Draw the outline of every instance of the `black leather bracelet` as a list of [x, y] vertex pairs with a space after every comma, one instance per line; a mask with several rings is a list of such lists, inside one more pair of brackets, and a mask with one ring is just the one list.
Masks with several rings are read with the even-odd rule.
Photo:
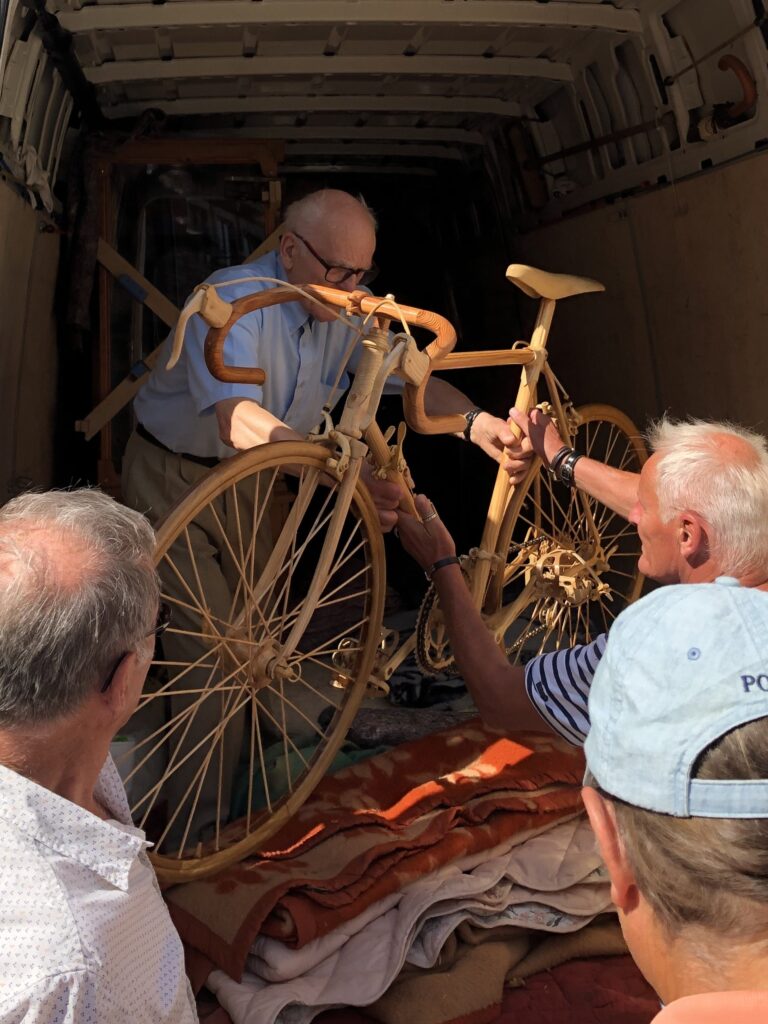
[[449, 556], [438, 560], [432, 564], [429, 570], [425, 571], [426, 578], [431, 582], [436, 571], [446, 566], [455, 564], [460, 565], [460, 559], [456, 556]]
[[471, 441], [471, 429], [478, 415], [484, 411], [479, 407], [474, 407], [465, 414], [466, 425], [463, 432], [463, 436], [466, 441]]
[[557, 478], [558, 469], [560, 465], [569, 453], [573, 452], [573, 449], [568, 445], [563, 445], [556, 453], [549, 462], [548, 468], [551, 474]]
[[584, 456], [578, 452], [572, 451], [563, 459], [558, 468], [558, 478], [564, 485], [573, 488], [575, 480], [575, 467], [578, 461]]

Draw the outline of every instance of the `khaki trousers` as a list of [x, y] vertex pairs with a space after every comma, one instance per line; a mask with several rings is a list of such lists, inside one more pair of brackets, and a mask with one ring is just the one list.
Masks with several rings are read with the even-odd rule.
[[[231, 489], [207, 506], [174, 544], [158, 567], [164, 594], [171, 599], [172, 627], [162, 638], [163, 657], [170, 678], [178, 678], [165, 699], [151, 700], [128, 727], [146, 736], [167, 722], [183, 719], [147, 765], [143, 783], [134, 790], [138, 799], [146, 790], [146, 780], [171, 772], [155, 805], [161, 824], [178, 813], [163, 848], [168, 850], [181, 841], [190, 815], [194, 821], [185, 841], [185, 848], [211, 836], [211, 824], [228, 818], [233, 779], [241, 751], [246, 708], [232, 713], [243, 694], [231, 689], [200, 701], [200, 691], [211, 684], [216, 652], [211, 638], [236, 616], [244, 593], [231, 551], [238, 551], [233, 503], [237, 502], [241, 524], [251, 523], [254, 511], [252, 499], [249, 505], [245, 487], [236, 493]], [[122, 484], [125, 503], [147, 515], [154, 525], [179, 498], [212, 470], [160, 448], [134, 433], [130, 438], [124, 455]], [[260, 535], [255, 561], [257, 568], [265, 563], [270, 539]], [[224, 660], [215, 671], [215, 679], [237, 671]], [[136, 819], [140, 821], [147, 805], [137, 808]], [[211, 614], [207, 626], [201, 608]], [[157, 679], [155, 685], [164, 685], [168, 679]], [[175, 690], [198, 691], [178, 694]]]

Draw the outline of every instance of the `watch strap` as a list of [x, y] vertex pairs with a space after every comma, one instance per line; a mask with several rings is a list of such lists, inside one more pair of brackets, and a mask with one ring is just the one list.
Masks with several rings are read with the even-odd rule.
[[449, 556], [438, 560], [432, 564], [425, 574], [430, 582], [433, 578], [435, 573], [440, 569], [452, 564], [460, 565], [460, 559], [456, 556]]
[[464, 414], [465, 415], [466, 425], [463, 431], [463, 436], [466, 441], [471, 441], [471, 429], [478, 415], [479, 415], [484, 411], [479, 407], [474, 407]]

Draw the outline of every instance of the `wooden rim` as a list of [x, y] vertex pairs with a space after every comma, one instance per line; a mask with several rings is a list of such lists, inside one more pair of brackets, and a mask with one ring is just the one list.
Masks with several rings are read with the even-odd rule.
[[[142, 828], [166, 799], [185, 771], [191, 773], [191, 787], [155, 827], [153, 861], [160, 881], [169, 884], [209, 875], [257, 850], [303, 803], [330, 766], [364, 694], [377, 649], [384, 596], [384, 549], [376, 512], [366, 489], [351, 476], [340, 483], [323, 474], [327, 452], [313, 443], [290, 441], [264, 445], [222, 462], [170, 509], [158, 526], [156, 556], [165, 599], [183, 622], [167, 630], [168, 644], [187, 642], [200, 656], [158, 657], [139, 709], [159, 709], [182, 698], [186, 701], [133, 749], [133, 775], [127, 773], [127, 786], [154, 760], [165, 759], [159, 775], [130, 792], [133, 817]], [[243, 747], [247, 754], [245, 813], [236, 824], [225, 821], [222, 796], [227, 723], [242, 716], [248, 719]], [[214, 603], [214, 588], [206, 584], [205, 563], [195, 553], [195, 537], [201, 528], [219, 544], [221, 563], [232, 567], [227, 614]], [[201, 791], [213, 776], [218, 787], [214, 834], [200, 842], [193, 832]], [[277, 734], [288, 783], [287, 793], [270, 795], [272, 780], [265, 758], [267, 729]], [[268, 522], [276, 507], [277, 486], [284, 466], [296, 473], [296, 495], [282, 523], [273, 528]], [[202, 707], [219, 711], [208, 736], [196, 737], [189, 730]], [[312, 734], [315, 750], [307, 755], [291, 736], [291, 719]], [[320, 640], [311, 632], [327, 614], [342, 616]], [[254, 776], [261, 782], [267, 807], [254, 811]], [[330, 720], [323, 726], [305, 708], [328, 705]], [[324, 551], [334, 522], [344, 531], [333, 551]], [[257, 551], [267, 529], [266, 572], [259, 571]], [[325, 553], [331, 558], [325, 575], [316, 571]], [[345, 641], [341, 670], [333, 659]], [[313, 587], [318, 591], [311, 608], [306, 604]], [[222, 509], [226, 503], [229, 515], [225, 524]], [[344, 687], [331, 688], [333, 677]], [[257, 512], [247, 519], [249, 506]]]

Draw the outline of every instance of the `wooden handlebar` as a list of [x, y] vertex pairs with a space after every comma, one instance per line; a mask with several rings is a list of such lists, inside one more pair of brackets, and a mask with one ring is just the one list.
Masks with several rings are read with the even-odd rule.
[[[465, 417], [460, 414], [429, 416], [424, 408], [424, 396], [431, 369], [439, 366], [440, 359], [452, 351], [456, 342], [456, 332], [449, 321], [435, 313], [417, 308], [393, 303], [361, 291], [351, 293], [323, 285], [310, 285], [305, 289], [318, 297], [321, 303], [342, 308], [351, 316], [372, 313], [398, 321], [400, 313], [407, 323], [427, 329], [436, 336], [425, 350], [431, 361], [430, 370], [418, 386], [406, 384], [403, 398], [405, 417], [409, 426], [418, 432], [428, 434], [459, 432], [465, 428]], [[261, 369], [226, 365], [223, 356], [224, 343], [234, 324], [243, 316], [258, 309], [298, 300], [296, 291], [288, 287], [267, 288], [231, 302], [231, 316], [222, 326], [210, 328], [206, 337], [204, 350], [206, 363], [211, 374], [218, 379], [228, 383], [263, 384], [267, 374]]]

